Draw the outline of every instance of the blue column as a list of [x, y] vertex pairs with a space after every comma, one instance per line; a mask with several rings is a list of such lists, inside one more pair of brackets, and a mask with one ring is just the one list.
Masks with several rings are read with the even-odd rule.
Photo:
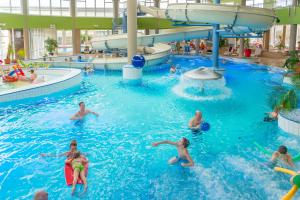
[[[218, 30], [220, 29], [220, 25], [219, 24], [215, 24], [214, 26], [213, 24], [213, 48], [212, 63], [212, 67], [217, 68], [219, 67], [219, 59], [218, 61], [219, 55], [219, 34]], [[220, 4], [220, 0], [214, 0], [214, 4]]]

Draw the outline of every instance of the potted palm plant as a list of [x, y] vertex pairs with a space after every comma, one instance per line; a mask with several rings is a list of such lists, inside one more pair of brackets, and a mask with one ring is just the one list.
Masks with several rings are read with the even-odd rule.
[[285, 83], [292, 84], [297, 85], [299, 86], [300, 82], [299, 80], [300, 74], [300, 59], [297, 51], [291, 51], [290, 53], [289, 51], [289, 56], [285, 62], [283, 66], [286, 70], [287, 68], [287, 72], [284, 76], [283, 82]]
[[17, 56], [19, 60], [24, 60], [25, 56], [25, 52], [24, 49], [19, 49], [17, 52]]
[[246, 57], [250, 57], [251, 55], [251, 50], [249, 46], [249, 38], [245, 38], [247, 39], [244, 39], [244, 56]]
[[11, 62], [11, 57], [13, 53], [13, 49], [11, 44], [8, 45], [8, 46], [6, 58], [4, 60], [5, 64], [10, 64]]
[[45, 47], [49, 55], [53, 56], [55, 51], [58, 46], [57, 41], [54, 39], [48, 37], [45, 41]]

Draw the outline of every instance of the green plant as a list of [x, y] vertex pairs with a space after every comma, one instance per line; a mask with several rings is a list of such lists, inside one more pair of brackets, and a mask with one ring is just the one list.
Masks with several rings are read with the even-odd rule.
[[280, 44], [276, 45], [276, 49], [277, 47], [280, 51], [281, 50], [285, 48], [284, 41], [282, 38], [282, 36], [279, 36], [279, 43]]
[[300, 61], [298, 54], [298, 52], [296, 51], [290, 51], [289, 54], [289, 56], [285, 62], [283, 67], [291, 70], [295, 69], [296, 66]]
[[296, 93], [294, 90], [290, 90], [286, 92], [281, 98], [279, 102], [279, 104], [277, 104], [277, 108], [278, 106], [281, 110], [290, 111], [296, 108], [297, 108], [297, 103], [298, 101]]
[[14, 52], [13, 48], [11, 44], [9, 44], [8, 46], [7, 53], [6, 59], [7, 57], [7, 59], [11, 59], [11, 55], [12, 56]]
[[244, 41], [244, 47], [245, 49], [249, 49], [250, 48], [250, 44], [248, 43], [250, 43], [250, 39], [249, 38], [245, 38]]
[[224, 38], [220, 39], [219, 43], [219, 47], [224, 47], [225, 46], [227, 41], [225, 40], [227, 39], [222, 39]]
[[292, 83], [297, 87], [300, 88], [300, 74], [293, 74], [295, 75], [291, 77], [293, 78], [290, 79], [292, 79]]
[[81, 41], [81, 43], [85, 43], [91, 41], [92, 37], [90, 35], [86, 34], [82, 35], [80, 35]]
[[53, 54], [56, 49], [58, 46], [57, 41], [54, 39], [48, 37], [45, 41], [45, 47], [49, 54]]
[[24, 49], [20, 49], [17, 51], [18, 59], [23, 60], [24, 60], [25, 56], [25, 52]]

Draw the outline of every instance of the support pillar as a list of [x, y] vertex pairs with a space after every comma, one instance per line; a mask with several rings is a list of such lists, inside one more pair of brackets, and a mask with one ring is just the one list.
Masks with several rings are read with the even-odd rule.
[[131, 58], [136, 54], [137, 50], [137, 4], [136, 0], [129, 0], [131, 1], [127, 1], [127, 38], [128, 36], [127, 44], [128, 50], [127, 48], [128, 60], [128, 64], [131, 64]]
[[142, 69], [140, 68], [135, 68], [132, 64], [131, 60], [133, 56], [137, 53], [137, 0], [128, 0], [127, 3], [127, 50], [128, 64], [124, 66], [123, 67], [123, 80], [129, 83], [138, 84], [140, 84], [142, 79]]
[[[195, 46], [196, 47], [195, 49], [196, 53], [195, 51], [196, 55], [199, 55], [200, 51], [200, 39], [196, 39]], [[200, 3], [200, 0], [195, 0], [195, 3]]]
[[[296, 46], [297, 32], [297, 24], [291, 24], [290, 27], [289, 47], [289, 51], [293, 51], [296, 50]], [[293, 0], [292, 3], [292, 5], [293, 7], [297, 6], [297, 0]]]
[[269, 30], [265, 32], [263, 36], [263, 48], [265, 51], [269, 51], [270, 36], [270, 30]]
[[283, 25], [283, 29], [282, 40], [284, 46], [286, 46], [285, 39], [286, 41], [286, 25]]
[[[159, 8], [160, 8], [160, 0], [154, 0], [154, 7]], [[155, 30], [155, 34], [159, 34], [159, 28], [156, 28]]]
[[119, 23], [119, 0], [113, 0], [113, 29], [112, 34], [118, 34], [118, 29], [115, 28], [118, 27]]
[[31, 58], [30, 51], [30, 34], [28, 26], [28, 0], [24, 0], [20, 2], [22, 3], [22, 8], [24, 19], [23, 35], [24, 45], [25, 59], [29, 59]]
[[73, 55], [79, 54], [81, 52], [81, 48], [80, 33], [80, 29], [77, 29], [76, 26], [76, 0], [71, 0], [70, 3], [71, 10], [72, 24], [72, 39]]
[[73, 52], [74, 56], [76, 54], [80, 54], [81, 52], [81, 41], [80, 37], [81, 33], [80, 29], [74, 29], [73, 27], [72, 32], [72, 40]]
[[290, 31], [289, 46], [289, 51], [295, 51], [296, 49], [296, 45], [297, 29], [297, 24], [291, 24], [290, 27]]
[[[214, 26], [213, 24], [213, 48], [212, 63], [212, 67], [214, 68], [218, 68], [219, 66], [219, 34], [218, 30], [220, 29], [220, 25], [219, 24], [215, 24]], [[214, 0], [214, 4], [220, 4], [220, 0]]]
[[[243, 57], [244, 55], [244, 38], [240, 38], [239, 41], [239, 46], [240, 46], [238, 54], [239, 54], [239, 57]], [[245, 6], [246, 4], [246, 0], [241, 0], [241, 6]]]

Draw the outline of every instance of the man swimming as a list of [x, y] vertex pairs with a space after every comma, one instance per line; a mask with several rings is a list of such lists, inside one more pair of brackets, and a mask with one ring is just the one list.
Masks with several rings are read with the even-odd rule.
[[79, 105], [80, 109], [75, 115], [70, 118], [72, 120], [79, 120], [83, 119], [86, 115], [91, 114], [89, 113], [96, 115], [97, 117], [99, 116], [98, 113], [91, 111], [85, 108], [85, 106], [84, 102], [80, 102]]
[[285, 163], [291, 167], [295, 167], [294, 162], [293, 164], [292, 157], [288, 154], [288, 150], [286, 146], [283, 145], [279, 147], [278, 150], [273, 153], [271, 160], [274, 164], [275, 163], [280, 159], [281, 160]]
[[193, 130], [197, 130], [200, 129], [201, 122], [203, 121], [202, 115], [201, 111], [197, 110], [194, 117], [189, 121], [189, 128]]
[[162, 144], [167, 144], [176, 146], [178, 152], [178, 156], [172, 158], [167, 162], [170, 164], [174, 164], [178, 162], [180, 162], [182, 167], [189, 167], [194, 166], [194, 162], [188, 152], [187, 147], [188, 147], [190, 143], [187, 138], [183, 138], [177, 142], [167, 141], [169, 140], [158, 142], [156, 142], [151, 145], [154, 147], [156, 147]]

